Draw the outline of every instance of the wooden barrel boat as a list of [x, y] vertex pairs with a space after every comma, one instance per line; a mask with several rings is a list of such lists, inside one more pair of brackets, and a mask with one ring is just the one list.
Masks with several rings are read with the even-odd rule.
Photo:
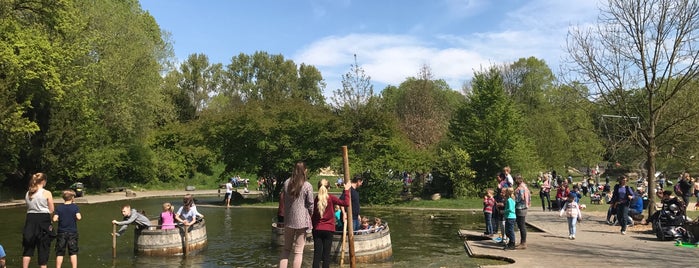
[[154, 256], [169, 256], [187, 254], [193, 254], [198, 252], [205, 248], [207, 244], [207, 235], [205, 221], [202, 219], [190, 226], [186, 235], [184, 226], [179, 226], [174, 229], [163, 230], [152, 227], [147, 229], [136, 231], [135, 240], [135, 251], [137, 255]]
[[[357, 263], [378, 263], [387, 261], [392, 258], [392, 248], [389, 225], [385, 222], [379, 231], [375, 232], [362, 233], [354, 235], [355, 259]], [[331, 257], [334, 261], [339, 262], [342, 247], [342, 232], [335, 232], [331, 248]], [[283, 223], [272, 223], [272, 241], [273, 245], [284, 246], [284, 232]], [[305, 246], [307, 250], [313, 250], [313, 241], [311, 233], [307, 233], [306, 242]], [[346, 239], [344, 257], [345, 255], [345, 262], [349, 264], [349, 239]]]

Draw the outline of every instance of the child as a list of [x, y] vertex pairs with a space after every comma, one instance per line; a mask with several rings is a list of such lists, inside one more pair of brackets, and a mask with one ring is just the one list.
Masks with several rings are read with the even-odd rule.
[[494, 195], [493, 189], [487, 189], [485, 194], [484, 196], [483, 205], [483, 209], [485, 221], [486, 229], [484, 233], [484, 235], [489, 236], [493, 236], [494, 234], [492, 219], [493, 215], [493, 208], [495, 205], [495, 200], [493, 197], [493, 193]]
[[374, 224], [372, 228], [376, 232], [377, 232], [383, 228], [382, 224], [382, 220], [380, 218], [376, 217], [374, 219]]
[[111, 222], [115, 225], [120, 225], [121, 227], [115, 235], [120, 236], [125, 232], [129, 224], [135, 223], [138, 229], [145, 229], [150, 227], [150, 220], [144, 215], [137, 212], [136, 209], [132, 209], [129, 205], [124, 205], [121, 211], [123, 216], [124, 221], [118, 221], [114, 220]]
[[362, 217], [361, 220], [361, 230], [367, 230], [371, 229], [371, 226], [369, 225], [369, 221], [367, 217]]
[[516, 219], [514, 193], [514, 189], [508, 186], [503, 192], [503, 198], [507, 198], [505, 202], [503, 218], [506, 220], [505, 225], [506, 235], [508, 239], [508, 243], [504, 246], [503, 250], [514, 250], [516, 240], [515, 236], [514, 227]]
[[6, 266], [6, 254], [1, 244], [0, 246], [0, 268], [5, 268]]
[[336, 227], [335, 230], [338, 231], [343, 231], [344, 222], [343, 221], [343, 211], [341, 210], [339, 205], [335, 205], [334, 207], [335, 227]]
[[71, 190], [65, 190], [62, 195], [64, 202], [63, 206], [58, 206], [53, 217], [53, 221], [58, 223], [56, 248], [56, 267], [61, 267], [65, 253], [65, 249], [68, 248], [71, 264], [73, 268], [77, 268], [78, 238], [77, 221], [81, 220], [81, 214], [77, 205], [74, 202], [75, 192]]
[[164, 230], [173, 229], [175, 228], [174, 219], [175, 218], [173, 206], [169, 203], [167, 203], [167, 202], [163, 204], [163, 212], [161, 212], [159, 225], [161, 225], [161, 229]]
[[576, 223], [582, 220], [582, 214], [580, 208], [578, 204], [575, 200], [575, 196], [569, 195], [567, 201], [561, 210], [559, 216], [563, 216], [565, 212], [567, 219], [569, 232], [569, 236], [568, 238], [572, 240], [575, 239], [576, 231]]

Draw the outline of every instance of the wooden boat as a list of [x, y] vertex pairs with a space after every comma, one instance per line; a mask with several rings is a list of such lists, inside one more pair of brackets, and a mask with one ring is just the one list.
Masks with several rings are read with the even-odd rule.
[[[382, 229], [377, 232], [363, 233], [354, 235], [355, 259], [357, 263], [376, 263], [388, 261], [392, 258], [392, 248], [389, 225], [385, 222]], [[272, 241], [273, 245], [284, 246], [284, 232], [283, 223], [272, 223]], [[340, 258], [342, 239], [342, 232], [335, 232], [331, 248], [331, 257], [334, 261], [339, 262]], [[305, 246], [307, 250], [313, 250], [313, 241], [311, 233], [307, 233], [306, 242]], [[345, 248], [345, 262], [349, 264], [349, 239], [346, 239]]]
[[161, 256], [186, 255], [198, 252], [207, 246], [207, 235], [205, 221], [202, 219], [189, 228], [185, 238], [184, 226], [179, 226], [174, 229], [169, 229], [165, 230], [154, 227], [147, 229], [136, 231], [134, 247], [136, 254], [148, 256]]

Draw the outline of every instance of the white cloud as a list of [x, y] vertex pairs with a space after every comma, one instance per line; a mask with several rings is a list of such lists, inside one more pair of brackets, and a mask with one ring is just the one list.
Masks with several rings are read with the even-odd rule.
[[[358, 62], [375, 85], [375, 92], [381, 91], [386, 84], [397, 85], [407, 78], [416, 76], [423, 64], [429, 65], [435, 78], [447, 81], [452, 88], [457, 90], [472, 77], [474, 71], [496, 64], [511, 62], [523, 57], [533, 56], [545, 60], [554, 71], [558, 68], [559, 61], [564, 55], [564, 49], [568, 28], [573, 25], [589, 23], [595, 19], [598, 12], [596, 1], [570, 1], [542, 0], [528, 2], [523, 6], [507, 14], [497, 27], [490, 30], [463, 35], [437, 34], [430, 36], [420, 36], [372, 33], [368, 34], [350, 34], [342, 36], [330, 36], [316, 41], [299, 51], [293, 58], [295, 62], [310, 64], [319, 68], [328, 84], [326, 94], [340, 87], [341, 75], [348, 72], [356, 54]], [[446, 2], [470, 10], [475, 10], [488, 3], [477, 1], [451, 0]]]

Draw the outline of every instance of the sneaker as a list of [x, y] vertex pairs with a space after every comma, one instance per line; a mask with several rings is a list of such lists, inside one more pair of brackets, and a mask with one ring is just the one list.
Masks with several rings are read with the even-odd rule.
[[622, 236], [623, 235], [626, 235], [626, 231], [621, 231]]
[[519, 245], [515, 246], [515, 249], [526, 249], [527, 247], [525, 243], [520, 243]]
[[571, 240], [575, 240], [575, 235], [571, 235]]
[[573, 239], [573, 236], [571, 235], [568, 236], [569, 239]]

